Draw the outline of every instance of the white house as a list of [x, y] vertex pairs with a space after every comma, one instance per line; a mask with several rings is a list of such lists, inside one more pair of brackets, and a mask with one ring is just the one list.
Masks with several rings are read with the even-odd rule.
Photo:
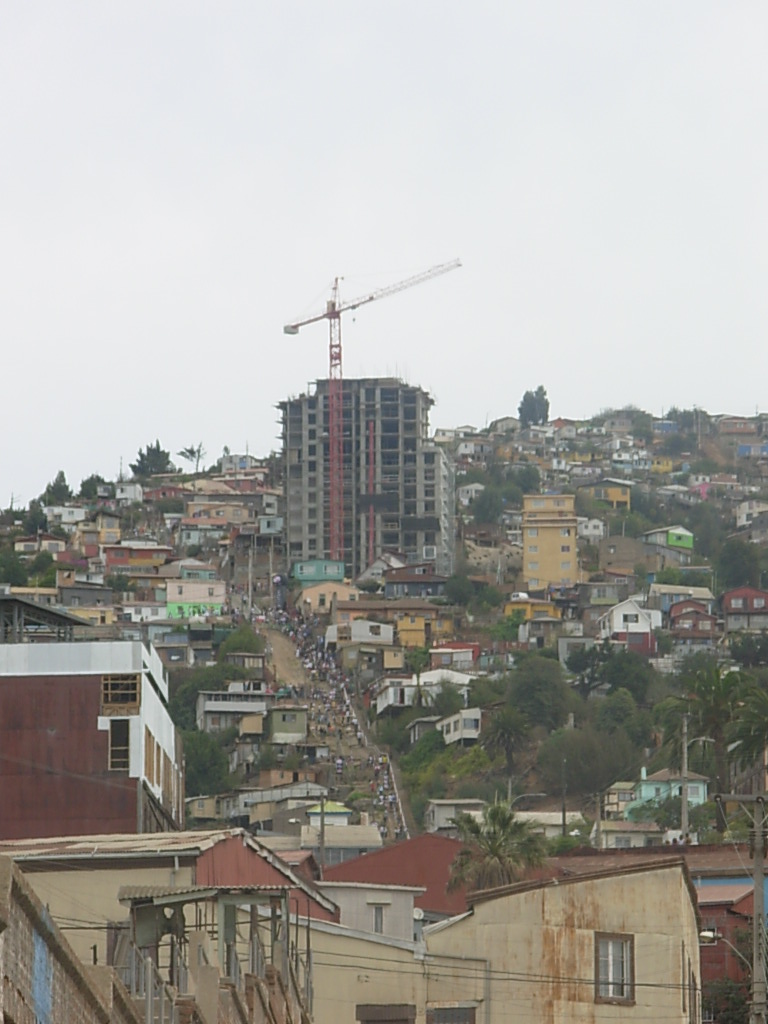
[[466, 745], [477, 742], [481, 734], [482, 722], [482, 713], [479, 707], [463, 709], [455, 714], [440, 719], [436, 724], [437, 730], [441, 732], [446, 744], [458, 743], [462, 745]]
[[[563, 835], [563, 816], [562, 811], [522, 811], [515, 809], [515, 818], [520, 821], [529, 823], [534, 831], [538, 832], [548, 839], [556, 838]], [[565, 811], [565, 825], [567, 835], [585, 826], [585, 820], [580, 811]]]
[[663, 832], [660, 826], [653, 822], [636, 822], [621, 820], [596, 820], [590, 835], [590, 843], [598, 849], [624, 849], [663, 845]]
[[458, 487], [456, 490], [457, 499], [460, 505], [465, 508], [469, 507], [478, 495], [484, 491], [485, 485], [475, 482]]
[[118, 505], [123, 505], [143, 502], [143, 487], [138, 481], [118, 481], [115, 485], [115, 499]]
[[631, 598], [613, 606], [602, 616], [598, 620], [598, 636], [601, 641], [621, 635], [632, 634], [653, 634], [656, 629], [660, 629], [662, 625], [662, 614], [660, 610], [645, 608]]
[[469, 687], [473, 677], [468, 674], [445, 668], [440, 668], [422, 672], [419, 681], [414, 673], [412, 676], [393, 676], [381, 678], [374, 690], [374, 697], [377, 716], [389, 711], [396, 710], [400, 708], [416, 706], [420, 700], [428, 708], [443, 685], [452, 685], [457, 689], [466, 703], [469, 691]]
[[448, 832], [456, 830], [454, 823], [457, 816], [465, 812], [480, 822], [486, 802], [482, 799], [466, 798], [458, 799], [432, 799], [427, 802], [424, 821], [425, 831], [430, 832]]
[[740, 502], [735, 509], [735, 520], [737, 529], [743, 528], [749, 525], [754, 518], [768, 511], [768, 502], [757, 499], [751, 499]]
[[597, 518], [577, 517], [577, 538], [592, 544], [596, 544], [606, 536], [606, 527], [604, 521]]
[[227, 691], [200, 691], [197, 696], [196, 707], [196, 725], [199, 732], [216, 733], [238, 725], [243, 716], [257, 714], [266, 715], [267, 702], [263, 693], [257, 690], [247, 691], [232, 683]]

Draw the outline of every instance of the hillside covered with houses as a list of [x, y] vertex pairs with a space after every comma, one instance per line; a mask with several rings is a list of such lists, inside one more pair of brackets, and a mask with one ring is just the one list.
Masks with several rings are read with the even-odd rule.
[[[179, 470], [158, 439], [139, 451], [130, 479], [68, 481], [63, 469], [27, 508], [7, 508], [0, 519], [0, 749], [5, 750], [0, 842], [34, 861], [57, 836], [171, 833], [208, 837], [177, 847], [217, 878], [239, 879], [222, 868], [231, 835], [243, 836], [250, 884], [268, 883], [306, 902], [319, 947], [340, 958], [338, 922], [397, 942], [405, 964], [423, 927], [436, 956], [463, 955], [479, 941], [469, 925], [428, 932], [469, 905], [491, 923], [504, 908], [450, 889], [459, 848], [471, 849], [494, 807], [505, 806], [554, 863], [592, 865], [587, 856], [704, 851], [747, 838], [751, 821], [737, 802], [715, 801], [719, 793], [762, 794], [768, 733], [768, 417], [744, 418], [673, 409], [659, 419], [634, 408], [607, 412], [584, 422], [550, 418], [545, 390], [525, 394], [518, 412], [485, 428], [438, 429], [427, 439], [380, 427], [411, 476], [381, 484], [381, 501], [350, 506], [351, 560], [330, 557], [327, 527], [304, 464], [314, 436], [303, 406], [282, 453], [263, 458], [227, 452], [206, 468], [202, 443], [178, 454], [191, 465]], [[638, 876], [637, 908], [655, 879], [683, 903], [675, 869], [658, 859], [655, 875]], [[389, 527], [398, 493], [401, 547], [378, 543]], [[85, 803], [75, 796], [82, 778], [102, 780]], [[612, 860], [603, 884], [607, 893], [622, 870]], [[724, 882], [730, 870], [712, 859], [710, 876]], [[118, 838], [102, 840], [105, 859], [118, 855]], [[397, 389], [387, 380], [376, 385], [392, 404]], [[334, 996], [321, 988], [317, 995], [328, 1016]], [[371, 467], [361, 468], [362, 483], [378, 487]], [[403, 416], [414, 390], [402, 389]], [[686, 907], [686, 942], [694, 925]], [[361, 572], [349, 571], [370, 550]], [[131, 856], [150, 857], [140, 843]]]

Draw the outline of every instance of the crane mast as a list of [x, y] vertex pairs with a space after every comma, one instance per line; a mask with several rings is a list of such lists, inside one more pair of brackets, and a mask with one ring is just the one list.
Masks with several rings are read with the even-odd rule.
[[[423, 272], [396, 283], [343, 303], [339, 299], [340, 278], [336, 276], [324, 312], [284, 326], [284, 334], [296, 335], [300, 328], [327, 319], [329, 326], [328, 445], [329, 537], [329, 551], [331, 560], [344, 560], [344, 513], [343, 502], [344, 486], [342, 345], [341, 340], [341, 314], [441, 275], [461, 266], [459, 259], [435, 266]], [[372, 548], [373, 522], [370, 508], [369, 547]], [[373, 558], [373, 551], [368, 551], [369, 558]], [[374, 468], [371, 461], [369, 476]]]

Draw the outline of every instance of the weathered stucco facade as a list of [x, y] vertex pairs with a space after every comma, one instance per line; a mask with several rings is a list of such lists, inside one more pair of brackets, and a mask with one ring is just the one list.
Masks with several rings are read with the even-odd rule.
[[[478, 898], [469, 914], [429, 928], [425, 936], [429, 954], [476, 957], [487, 963], [488, 976], [480, 989], [476, 973], [463, 970], [442, 978], [439, 988], [429, 985], [428, 1003], [478, 1000], [477, 1024], [505, 1024], [513, 1007], [516, 1018], [546, 1024], [616, 1021], [617, 1013], [626, 1021], [664, 1020], [668, 1024], [699, 1021], [700, 985], [698, 922], [696, 901], [685, 865], [681, 862], [543, 883], [524, 884]], [[612, 955], [622, 943], [627, 957], [623, 982], [600, 986], [600, 942], [613, 942]], [[618, 969], [612, 964], [602, 970]]]
[[312, 927], [314, 965], [314, 1024], [368, 1024], [386, 1020], [393, 1024], [509, 1024], [510, 1019], [546, 1024], [602, 1024], [656, 1020], [671, 1024], [696, 1024], [700, 1019], [699, 931], [695, 895], [682, 859], [554, 881], [525, 883], [477, 896], [470, 911], [424, 929], [424, 943], [409, 943], [321, 924]]

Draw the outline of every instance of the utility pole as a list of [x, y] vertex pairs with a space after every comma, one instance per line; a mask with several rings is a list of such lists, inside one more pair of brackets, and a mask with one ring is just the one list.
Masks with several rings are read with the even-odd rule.
[[567, 762], [566, 758], [562, 758], [562, 834], [564, 838], [567, 834], [566, 794], [567, 790], [566, 772]]
[[688, 721], [689, 717], [688, 713], [684, 713], [682, 717], [682, 760], [681, 783], [681, 830], [683, 843], [687, 840], [689, 829], [688, 806]]
[[[764, 908], [764, 872], [766, 853], [766, 826], [768, 822], [765, 805], [766, 793], [752, 796], [739, 794], [716, 794], [715, 799], [718, 805], [731, 801], [740, 803], [743, 810], [750, 816], [750, 855], [753, 862], [752, 869], [753, 887], [752, 976], [750, 1018], [750, 1024], [766, 1024], [766, 968], [764, 950], [765, 913]], [[751, 809], [745, 805], [753, 805]]]
[[320, 799], [320, 820], [319, 843], [319, 859], [320, 875], [322, 879], [324, 873], [325, 863], [325, 806], [326, 798], [323, 794]]
[[252, 622], [253, 596], [253, 551], [254, 535], [252, 534], [250, 539], [250, 543], [248, 551], [248, 617], [249, 623]]

